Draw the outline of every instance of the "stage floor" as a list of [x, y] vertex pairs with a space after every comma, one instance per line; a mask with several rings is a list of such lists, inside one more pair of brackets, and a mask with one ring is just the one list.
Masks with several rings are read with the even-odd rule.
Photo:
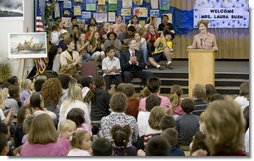
[[[240, 74], [249, 74], [250, 70], [250, 65], [248, 60], [242, 61], [243, 60], [236, 61], [231, 61], [233, 60], [224, 61], [218, 60], [216, 61], [215, 62], [215, 73], [226, 73], [231, 74], [229, 73], [235, 74], [239, 73]], [[147, 70], [148, 70], [152, 72], [161, 73], [188, 73], [188, 61], [186, 60], [173, 60], [172, 64], [173, 68], [174, 69], [170, 69], [162, 70], [156, 69], [150, 66], [149, 65]], [[160, 64], [164, 64], [167, 62], [163, 61], [165, 62], [160, 62]]]

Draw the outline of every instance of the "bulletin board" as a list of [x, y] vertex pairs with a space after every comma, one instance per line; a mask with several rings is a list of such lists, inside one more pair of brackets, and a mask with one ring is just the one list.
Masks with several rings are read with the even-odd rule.
[[[52, 12], [52, 20], [56, 17], [62, 17], [66, 18], [70, 17], [75, 16], [81, 21], [88, 23], [90, 18], [93, 17], [100, 23], [105, 20], [109, 22], [115, 22], [115, 18], [119, 15], [122, 15], [125, 23], [128, 23], [133, 15], [138, 15], [141, 24], [145, 24], [148, 17], [152, 16], [156, 17], [161, 18], [163, 14], [172, 14], [172, 9], [170, 5], [170, 0], [112, 0], [57, 0], [55, 7]], [[50, 3], [53, 2], [49, 0], [45, 3]]]

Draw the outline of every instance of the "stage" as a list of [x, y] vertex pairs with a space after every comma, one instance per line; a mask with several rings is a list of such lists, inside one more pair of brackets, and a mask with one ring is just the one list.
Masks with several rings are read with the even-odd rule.
[[[247, 60], [238, 60], [240, 61], [232, 60], [216, 60], [215, 63], [215, 86], [217, 90], [218, 93], [225, 94], [235, 95], [239, 94], [239, 87], [242, 82], [250, 81], [249, 80], [249, 76], [250, 68], [249, 61]], [[162, 83], [161, 88], [161, 93], [164, 94], [168, 94], [170, 93], [170, 89], [173, 84], [178, 84], [182, 86], [184, 93], [184, 94], [188, 94], [188, 60], [173, 60], [172, 65], [173, 69], [159, 70], [150, 66], [149, 65], [147, 70], [152, 72], [154, 76], [156, 76], [160, 78]], [[160, 62], [160, 64], [164, 64], [167, 62], [163, 61], [165, 62]], [[136, 87], [138, 87], [137, 85], [136, 83]], [[139, 91], [138, 89], [137, 92]]]
[[[215, 63], [215, 74], [219, 73], [236, 74], [249, 74], [250, 70], [249, 61], [245, 60], [247, 61], [238, 60], [240, 61], [233, 60], [235, 61], [230, 60], [226, 61], [227, 60], [220, 61], [222, 60], [216, 60]], [[155, 69], [154, 67], [150, 66], [148, 67], [150, 68], [146, 69], [154, 73], [188, 73], [188, 60], [173, 60], [172, 63], [172, 65], [174, 69], [169, 69], [163, 70]], [[161, 64], [165, 64], [167, 62], [163, 61], [159, 63]]]

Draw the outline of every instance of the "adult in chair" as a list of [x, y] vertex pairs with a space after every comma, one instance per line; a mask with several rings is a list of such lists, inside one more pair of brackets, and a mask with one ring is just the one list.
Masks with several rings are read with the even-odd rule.
[[135, 39], [130, 39], [128, 42], [128, 49], [124, 52], [123, 53], [120, 60], [122, 69], [123, 79], [125, 83], [130, 83], [133, 77], [134, 78], [140, 78], [145, 81], [150, 77], [152, 76], [152, 74], [151, 72], [143, 71], [144, 67], [145, 69], [145, 64], [142, 51], [135, 50], [136, 43], [137, 43]]

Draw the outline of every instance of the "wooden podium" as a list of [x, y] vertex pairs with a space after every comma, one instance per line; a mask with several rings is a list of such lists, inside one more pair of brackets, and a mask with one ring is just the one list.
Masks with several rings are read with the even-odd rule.
[[189, 90], [189, 97], [192, 98], [192, 90], [195, 85], [195, 84], [199, 83], [200, 84], [210, 84], [214, 85], [215, 75], [215, 54], [214, 50], [198, 49], [187, 49], [188, 53], [188, 68], [189, 76], [188, 74], [189, 80], [188, 78]]

